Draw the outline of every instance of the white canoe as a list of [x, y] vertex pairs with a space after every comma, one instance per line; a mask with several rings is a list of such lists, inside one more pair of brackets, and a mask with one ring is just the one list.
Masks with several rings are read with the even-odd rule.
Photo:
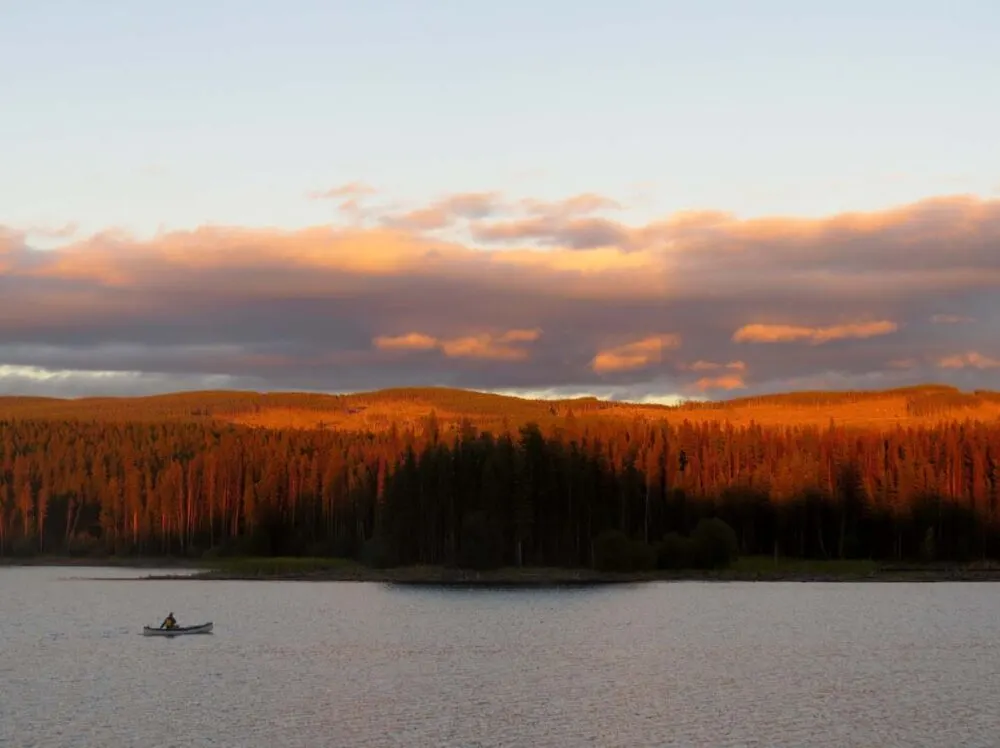
[[213, 624], [211, 621], [200, 625], [183, 627], [178, 627], [171, 629], [143, 626], [143, 636], [173, 636], [193, 634], [207, 634], [212, 632]]

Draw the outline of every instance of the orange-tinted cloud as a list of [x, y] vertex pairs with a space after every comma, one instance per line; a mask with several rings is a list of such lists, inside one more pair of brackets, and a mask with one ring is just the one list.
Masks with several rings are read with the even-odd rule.
[[431, 350], [438, 347], [440, 344], [436, 338], [426, 335], [417, 333], [409, 333], [404, 335], [394, 336], [377, 336], [373, 341], [373, 345], [377, 348], [384, 350], [393, 350], [412, 351]]
[[679, 347], [681, 343], [681, 336], [674, 334], [651, 336], [600, 352], [592, 359], [591, 368], [599, 374], [634, 370], [647, 367], [661, 362], [663, 351]]
[[805, 341], [817, 345], [837, 340], [870, 338], [896, 332], [898, 325], [894, 322], [884, 320], [875, 322], [855, 323], [815, 327], [773, 324], [751, 324], [743, 326], [733, 334], [732, 341], [742, 343], [750, 342], [757, 343], [783, 343]]
[[466, 358], [517, 361], [528, 358], [528, 349], [516, 345], [536, 341], [542, 332], [535, 330], [512, 330], [497, 337], [487, 334], [483, 334], [442, 341], [441, 347], [446, 356], [457, 358]]
[[[753, 393], [803, 386], [893, 386], [943, 378], [965, 386], [996, 387], [992, 331], [1000, 324], [1000, 202], [964, 197], [936, 198], [886, 211], [809, 219], [761, 218], [746, 220], [718, 210], [691, 211], [635, 225], [609, 216], [615, 201], [589, 193], [550, 201], [470, 191], [420, 205], [368, 207], [348, 215], [351, 222], [289, 230], [211, 225], [140, 238], [112, 229], [37, 250], [23, 228], [0, 228], [0, 362], [0, 390], [85, 394], [98, 385], [130, 391], [171, 382], [266, 389], [352, 389], [427, 383], [502, 390], [597, 392], [640, 399], [681, 392], [739, 389]], [[328, 191], [329, 200], [371, 198], [368, 187], [356, 183]], [[71, 376], [73, 372], [119, 372], [113, 376]], [[683, 342], [683, 360], [667, 354]]]
[[423, 351], [440, 349], [447, 357], [511, 361], [518, 361], [526, 359], [529, 353], [527, 349], [518, 345], [536, 341], [541, 335], [541, 330], [533, 329], [510, 330], [498, 336], [488, 333], [441, 339], [418, 333], [410, 333], [398, 336], [378, 336], [372, 340], [374, 347], [383, 350], [406, 351]]
[[698, 390], [705, 392], [716, 390], [723, 390], [728, 391], [732, 390], [745, 389], [746, 385], [742, 376], [738, 375], [725, 375], [716, 377], [705, 377], [701, 378], [695, 383]]
[[535, 215], [569, 217], [570, 216], [588, 214], [605, 210], [620, 210], [623, 206], [617, 201], [605, 196], [592, 193], [583, 193], [558, 201], [545, 201], [533, 199], [525, 199], [520, 202], [521, 207], [527, 212]]

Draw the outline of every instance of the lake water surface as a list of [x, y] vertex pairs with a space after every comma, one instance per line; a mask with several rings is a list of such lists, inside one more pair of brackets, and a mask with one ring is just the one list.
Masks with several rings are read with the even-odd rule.
[[[139, 577], [152, 572], [115, 569], [0, 568], [0, 745], [24, 747], [209, 746], [326, 748], [523, 746], [543, 748], [673, 746], [1000, 746], [1000, 586], [985, 584], [668, 583], [566, 590], [476, 590], [399, 588], [368, 583], [82, 581], [71, 577]], [[172, 609], [182, 625], [213, 620], [215, 634], [172, 639], [141, 637], [142, 624], [156, 625]]]

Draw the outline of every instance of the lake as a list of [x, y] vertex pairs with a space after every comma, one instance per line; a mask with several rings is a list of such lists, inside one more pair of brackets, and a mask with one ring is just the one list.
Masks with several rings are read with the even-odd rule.
[[[110, 748], [115, 746], [368, 747], [611, 746], [997, 746], [1000, 733], [1000, 587], [989, 584], [668, 583], [558, 590], [501, 590], [392, 587], [373, 583], [151, 581], [80, 580], [72, 577], [142, 577], [152, 570], [0, 567], [0, 746]], [[142, 624], [157, 625], [171, 609], [182, 625], [214, 620], [215, 634], [170, 639], [141, 637]]]

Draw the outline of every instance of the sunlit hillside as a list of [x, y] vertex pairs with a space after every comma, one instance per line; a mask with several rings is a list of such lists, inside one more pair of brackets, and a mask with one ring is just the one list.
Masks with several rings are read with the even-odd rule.
[[848, 392], [799, 392], [714, 402], [695, 402], [672, 406], [602, 401], [592, 397], [569, 400], [532, 400], [449, 388], [401, 388], [341, 395], [223, 391], [187, 392], [147, 397], [63, 399], [26, 397], [0, 397], [0, 419], [42, 419], [216, 421], [256, 427], [382, 431], [392, 427], [422, 429], [432, 411], [441, 428], [457, 428], [465, 418], [480, 428], [499, 429], [532, 421], [545, 425], [576, 419], [653, 419], [730, 422], [735, 426], [756, 423], [763, 426], [836, 424], [855, 427], [892, 428], [898, 425], [925, 425], [947, 420], [1000, 420], [1000, 392], [986, 391], [964, 392], [938, 384], [891, 390]]

